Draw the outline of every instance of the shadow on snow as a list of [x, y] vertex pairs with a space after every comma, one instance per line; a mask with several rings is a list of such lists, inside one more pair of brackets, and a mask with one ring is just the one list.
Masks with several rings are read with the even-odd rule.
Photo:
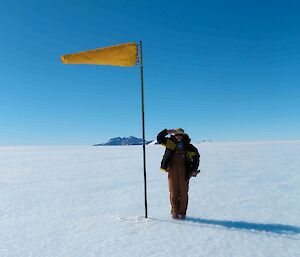
[[290, 225], [278, 224], [269, 224], [255, 223], [243, 221], [235, 221], [221, 220], [207, 219], [190, 217], [186, 217], [186, 221], [203, 224], [216, 225], [224, 227], [231, 229], [235, 229], [246, 230], [261, 232], [269, 232], [277, 234], [300, 234], [300, 227]]
[[280, 224], [272, 224], [255, 223], [243, 221], [237, 221], [221, 220], [209, 219], [190, 217], [187, 216], [185, 221], [177, 220], [165, 220], [154, 218], [149, 218], [150, 220], [154, 220], [173, 223], [185, 225], [192, 225], [193, 222], [200, 226], [210, 225], [214, 225], [219, 226], [215, 228], [223, 228], [239, 230], [243, 230], [255, 233], [262, 232], [266, 232], [275, 234], [280, 235], [295, 235], [300, 234], [300, 227], [290, 225]]

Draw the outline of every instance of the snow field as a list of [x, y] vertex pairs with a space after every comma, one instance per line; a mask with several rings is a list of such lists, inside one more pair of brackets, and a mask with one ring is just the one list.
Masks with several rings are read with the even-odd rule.
[[300, 257], [300, 157], [300, 141], [291, 142], [268, 142], [208, 143], [196, 145], [201, 153], [201, 173], [190, 181], [188, 216], [186, 221], [174, 221], [169, 216], [170, 209], [167, 182], [167, 175], [158, 169], [164, 149], [158, 145], [147, 146], [147, 174], [149, 219], [144, 219], [144, 205], [142, 153], [142, 146], [103, 147], [81, 146], [10, 147], [0, 147], [0, 257], [65, 257], [114, 256], [119, 257], [150, 256], [179, 257], [183, 256], [266, 257]]

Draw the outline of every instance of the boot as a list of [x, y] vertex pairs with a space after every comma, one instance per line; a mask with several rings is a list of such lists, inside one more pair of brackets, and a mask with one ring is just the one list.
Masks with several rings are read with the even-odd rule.
[[171, 214], [173, 219], [178, 219], [178, 214], [177, 213], [173, 213]]
[[180, 215], [179, 213], [178, 218], [178, 219], [185, 220], [186, 215], [185, 217], [185, 215]]

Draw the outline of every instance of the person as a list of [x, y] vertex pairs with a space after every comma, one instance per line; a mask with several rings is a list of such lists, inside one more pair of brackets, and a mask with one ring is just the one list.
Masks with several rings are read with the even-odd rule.
[[168, 182], [170, 195], [171, 211], [172, 218], [177, 219], [185, 219], [188, 204], [188, 200], [189, 178], [197, 176], [200, 157], [200, 155], [196, 147], [190, 143], [191, 139], [184, 131], [181, 127], [176, 129], [163, 129], [157, 136], [157, 141], [166, 148], [161, 164], [161, 170], [168, 172]]

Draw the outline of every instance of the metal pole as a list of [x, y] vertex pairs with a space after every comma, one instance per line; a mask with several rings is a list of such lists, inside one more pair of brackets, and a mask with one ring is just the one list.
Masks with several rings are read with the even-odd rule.
[[145, 218], [149, 217], [148, 216], [147, 203], [147, 192], [146, 173], [146, 159], [145, 140], [145, 128], [144, 109], [144, 90], [143, 71], [143, 66], [142, 47], [142, 41], [140, 41], [139, 45], [140, 53], [139, 57], [140, 69], [141, 89], [141, 96], [142, 114], [142, 126], [143, 144], [143, 158], [144, 176], [144, 190], [145, 208]]

